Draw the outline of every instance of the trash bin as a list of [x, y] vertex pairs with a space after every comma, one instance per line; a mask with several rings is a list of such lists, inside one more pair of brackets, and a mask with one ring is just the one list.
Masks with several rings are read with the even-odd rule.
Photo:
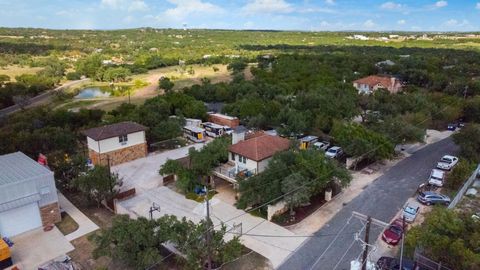
[[332, 198], [332, 189], [327, 189], [325, 192], [325, 201], [327, 201], [327, 202], [331, 200]]

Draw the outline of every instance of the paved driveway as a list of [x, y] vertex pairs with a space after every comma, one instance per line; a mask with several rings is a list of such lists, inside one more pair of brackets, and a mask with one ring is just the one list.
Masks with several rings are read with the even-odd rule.
[[[445, 154], [455, 154], [458, 150], [451, 139], [447, 138], [431, 145], [427, 146], [401, 162], [371, 184], [358, 196], [340, 210], [323, 228], [316, 232], [314, 237], [305, 242], [279, 269], [350, 269], [350, 261], [358, 258], [362, 250], [359, 242], [354, 240], [354, 232], [359, 230], [364, 226], [359, 219], [350, 219], [352, 211], [356, 211], [384, 221], [389, 222], [401, 208], [409, 197], [413, 196], [419, 184], [425, 181], [439, 158]], [[382, 228], [373, 225], [371, 233], [372, 242], [379, 236]]]
[[[282, 227], [261, 218], [255, 217], [241, 210], [237, 209], [232, 205], [214, 197], [211, 201], [211, 208], [212, 220], [216, 226], [223, 221], [227, 226], [227, 228], [232, 229], [234, 224], [242, 224], [241, 229], [244, 234], [241, 238], [242, 243], [249, 248], [259, 253], [270, 260], [274, 267], [278, 267], [284, 259], [288, 257], [293, 251], [301, 245], [305, 238], [298, 237], [292, 232]], [[140, 216], [149, 217], [149, 210], [153, 203], [161, 207], [160, 212], [153, 212], [153, 217], [158, 218], [163, 215], [174, 215], [180, 218], [184, 217], [195, 222], [198, 222], [205, 217], [205, 209], [204, 204], [187, 199], [182, 195], [173, 191], [166, 187], [161, 187], [151, 190], [146, 190], [141, 194], [134, 197], [128, 200], [120, 202], [117, 209], [121, 213], [129, 214], [132, 216]], [[231, 233], [227, 234], [227, 238], [231, 238], [235, 233], [239, 233], [239, 230], [232, 230]], [[272, 235], [280, 237], [268, 237], [264, 235]]]
[[161, 166], [169, 159], [177, 159], [182, 158], [188, 155], [188, 150], [192, 147], [199, 149], [203, 147], [204, 143], [200, 143], [156, 154], [157, 153], [151, 154], [146, 157], [112, 167], [112, 171], [116, 172], [123, 180], [123, 185], [122, 189], [125, 190], [135, 187], [137, 194], [141, 193], [145, 190], [152, 189], [163, 185], [163, 177], [158, 173]]
[[72, 245], [58, 229], [55, 227], [50, 231], [44, 233], [43, 228], [30, 231], [16, 236], [12, 238], [14, 245], [12, 248], [12, 258], [14, 264], [20, 264], [20, 269], [31, 270], [36, 270], [38, 266], [65, 254], [75, 249]]

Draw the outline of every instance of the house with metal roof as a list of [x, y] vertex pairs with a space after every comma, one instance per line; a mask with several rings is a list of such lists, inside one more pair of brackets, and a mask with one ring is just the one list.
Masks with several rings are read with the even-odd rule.
[[41, 165], [24, 154], [20, 152], [13, 153], [0, 156], [0, 235], [10, 237], [20, 234], [27, 231], [46, 226], [59, 222], [61, 218], [58, 201], [57, 192], [54, 179], [54, 173], [45, 166]]
[[89, 158], [94, 165], [108, 165], [112, 166], [147, 156], [147, 145], [145, 133], [147, 127], [134, 122], [121, 122], [115, 124], [107, 125], [86, 130], [82, 132], [87, 138], [87, 143], [89, 151]]

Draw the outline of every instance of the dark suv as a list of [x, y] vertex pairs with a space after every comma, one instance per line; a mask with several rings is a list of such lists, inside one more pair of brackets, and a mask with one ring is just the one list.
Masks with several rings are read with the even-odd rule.
[[425, 192], [420, 192], [418, 196], [417, 195], [417, 200], [423, 204], [428, 205], [440, 204], [449, 205], [451, 201], [451, 200], [448, 196], [437, 193], [430, 191], [423, 191]]
[[[399, 270], [400, 268], [400, 264], [399, 259], [390, 257], [381, 257], [377, 262], [377, 269], [382, 270]], [[414, 270], [415, 268], [415, 264], [412, 260], [404, 259], [402, 265], [403, 270]]]

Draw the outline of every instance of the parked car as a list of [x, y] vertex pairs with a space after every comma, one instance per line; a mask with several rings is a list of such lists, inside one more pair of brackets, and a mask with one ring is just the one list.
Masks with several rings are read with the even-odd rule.
[[330, 143], [326, 141], [321, 141], [323, 142], [318, 142], [314, 143], [314, 145], [315, 149], [320, 150], [326, 151], [329, 148], [330, 144]]
[[224, 133], [228, 135], [231, 135], [233, 133], [233, 129], [228, 126], [224, 126]]
[[457, 126], [457, 125], [453, 123], [449, 123], [447, 126], [447, 130], [454, 131], [456, 130]]
[[457, 164], [459, 160], [457, 157], [449, 155], [444, 155], [437, 164], [437, 168], [444, 170], [450, 170]]
[[333, 146], [325, 152], [325, 156], [328, 158], [337, 158], [342, 156], [343, 154], [343, 152], [342, 148], [337, 146]]
[[440, 187], [442, 187], [444, 183], [445, 173], [446, 172], [437, 169], [433, 169], [429, 177], [428, 182], [429, 184], [434, 185]]
[[[400, 263], [399, 259], [391, 257], [388, 257], [384, 256], [386, 257], [381, 257], [377, 262], [377, 269], [380, 270], [399, 270], [400, 268]], [[407, 259], [403, 259], [402, 264], [402, 270], [414, 270], [415, 264], [413, 261]]]
[[402, 212], [402, 217], [404, 217], [406, 222], [411, 223], [415, 222], [413, 221], [415, 220], [420, 208], [420, 205], [414, 202], [410, 202], [412, 203], [407, 203]]
[[382, 235], [382, 240], [384, 240], [387, 244], [392, 245], [397, 245], [401, 239], [405, 228], [404, 227], [403, 220], [399, 218], [395, 220], [386, 228]]
[[417, 200], [423, 204], [427, 205], [431, 205], [440, 204], [449, 205], [451, 201], [451, 200], [448, 196], [434, 192], [430, 191], [426, 191], [424, 192], [420, 192], [418, 196], [417, 195]]

